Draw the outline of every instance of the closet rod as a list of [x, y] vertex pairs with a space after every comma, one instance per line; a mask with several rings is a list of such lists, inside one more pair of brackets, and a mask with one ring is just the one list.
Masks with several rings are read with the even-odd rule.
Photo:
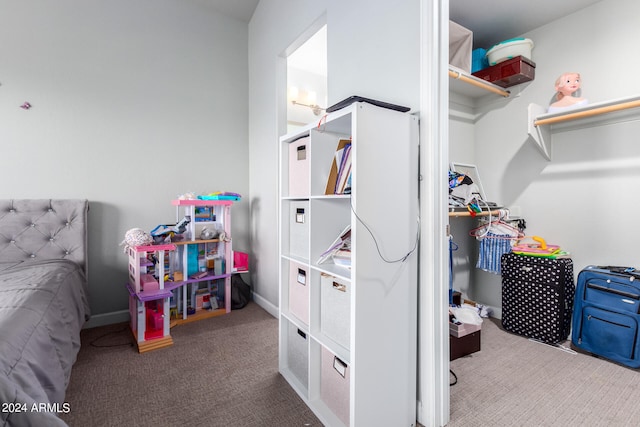
[[588, 117], [632, 108], [640, 107], [640, 100], [634, 100], [613, 105], [605, 106], [588, 110], [565, 114], [563, 115], [544, 119], [534, 120], [534, 126], [539, 126]]
[[[458, 211], [460, 212], [455, 211], [451, 212], [451, 211], [448, 213], [449, 217], [469, 217], [473, 215], [470, 212], [466, 211]], [[489, 212], [485, 211], [479, 212], [481, 213], [476, 213], [475, 216], [478, 217], [489, 216], [489, 214], [496, 217], [500, 214], [500, 210], [494, 210]]]
[[495, 93], [504, 97], [510, 97], [510, 92], [500, 89], [489, 84], [480, 79], [470, 77], [465, 75], [460, 72], [449, 69], [449, 76], [488, 91]]

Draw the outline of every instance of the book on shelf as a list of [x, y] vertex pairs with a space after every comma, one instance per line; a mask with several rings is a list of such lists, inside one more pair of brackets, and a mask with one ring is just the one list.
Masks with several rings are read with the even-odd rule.
[[333, 263], [337, 265], [349, 268], [351, 267], [351, 249], [338, 249], [332, 256]]
[[347, 181], [345, 187], [343, 191], [343, 194], [351, 194], [351, 183], [352, 173], [350, 172], [348, 176]]
[[335, 190], [333, 194], [343, 194], [346, 184], [351, 172], [351, 144], [347, 144], [344, 149], [342, 153], [342, 157], [340, 163]]
[[350, 186], [351, 164], [351, 149], [352, 145], [350, 140], [342, 139], [338, 143], [332, 162], [325, 190], [325, 195], [344, 194], [348, 181]]
[[328, 249], [323, 252], [318, 259], [317, 264], [322, 264], [327, 262], [330, 260], [334, 260], [334, 264], [335, 262], [334, 256], [340, 252], [339, 256], [342, 256], [341, 262], [344, 262], [344, 259], [348, 251], [349, 259], [349, 265], [350, 263], [351, 237], [351, 227], [349, 224], [333, 242]]

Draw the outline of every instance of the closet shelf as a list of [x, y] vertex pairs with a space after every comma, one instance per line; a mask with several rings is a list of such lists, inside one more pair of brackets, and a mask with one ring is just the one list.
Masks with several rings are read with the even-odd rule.
[[551, 147], [552, 135], [556, 130], [572, 128], [577, 129], [589, 125], [598, 125], [616, 123], [633, 115], [637, 116], [640, 112], [637, 108], [640, 107], [640, 95], [590, 104], [586, 106], [569, 110], [565, 112], [551, 113], [546, 113], [546, 107], [535, 104], [529, 104], [528, 111], [528, 133], [532, 141], [547, 160], [551, 160]]
[[485, 95], [489, 92], [499, 95], [506, 98], [510, 96], [510, 92], [492, 83], [474, 76], [456, 67], [449, 65], [448, 75], [452, 78], [450, 87], [456, 92], [463, 94], [473, 98], [479, 97]]

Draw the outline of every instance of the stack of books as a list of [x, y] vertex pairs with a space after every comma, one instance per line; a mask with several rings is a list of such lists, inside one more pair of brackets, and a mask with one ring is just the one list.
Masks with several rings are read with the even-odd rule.
[[352, 145], [350, 140], [340, 140], [337, 147], [329, 175], [325, 192], [326, 195], [337, 194], [350, 194], [351, 190], [351, 174], [352, 152]]

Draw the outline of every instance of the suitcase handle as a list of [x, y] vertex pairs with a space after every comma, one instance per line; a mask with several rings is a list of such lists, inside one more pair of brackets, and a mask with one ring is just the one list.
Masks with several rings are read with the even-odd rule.
[[640, 272], [636, 270], [636, 269], [632, 267], [616, 266], [599, 266], [595, 268], [612, 271], [611, 272], [635, 277], [640, 278]]

